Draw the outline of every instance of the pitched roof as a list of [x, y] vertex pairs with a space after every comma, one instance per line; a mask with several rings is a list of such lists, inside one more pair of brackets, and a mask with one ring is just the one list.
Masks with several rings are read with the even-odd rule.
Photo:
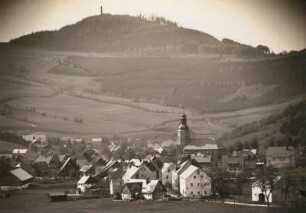
[[85, 159], [76, 159], [76, 163], [80, 168], [83, 167], [83, 166], [88, 164], [89, 162]]
[[198, 170], [198, 167], [191, 165], [179, 176], [184, 179], [185, 179], [189, 177], [191, 175], [196, 171]]
[[193, 156], [192, 159], [193, 159], [198, 163], [211, 163], [211, 156], [207, 156], [195, 155], [197, 156]]
[[115, 168], [109, 171], [109, 179], [118, 179], [122, 178], [123, 174], [123, 171], [121, 169]]
[[204, 144], [202, 145], [189, 145], [185, 146], [184, 150], [218, 150], [219, 148], [217, 144]]
[[81, 170], [79, 171], [84, 173], [90, 170], [93, 166], [92, 164], [87, 164], [89, 165], [85, 165], [80, 169]]
[[39, 171], [43, 173], [46, 173], [50, 171], [50, 170], [47, 163], [44, 161], [40, 162], [35, 162], [34, 164]]
[[64, 163], [60, 169], [61, 172], [68, 164], [71, 159], [71, 157], [69, 157]]
[[295, 154], [294, 153], [292, 146], [291, 148], [290, 146], [287, 150], [287, 147], [269, 147], [266, 151], [266, 156], [275, 157], [289, 157]]
[[104, 171], [108, 170], [118, 163], [118, 161], [112, 160], [111, 160], [101, 169]]
[[189, 162], [187, 159], [185, 162], [181, 163], [179, 167], [176, 172], [179, 174], [186, 170], [188, 167], [186, 167], [187, 163], [189, 163]]
[[124, 187], [123, 188], [126, 186], [129, 190], [130, 193], [133, 194], [137, 194], [135, 193], [141, 194], [142, 190], [142, 182], [133, 182], [131, 183], [126, 183]]
[[164, 148], [160, 147], [156, 148], [153, 149], [156, 151], [160, 154], [164, 151]]
[[[160, 180], [150, 180], [147, 184], [147, 180], [145, 179], [131, 179], [126, 183], [142, 183], [142, 193], [145, 194], [149, 194], [153, 193], [160, 182]], [[164, 189], [165, 191], [167, 190], [165, 189]]]
[[162, 169], [161, 168], [162, 173], [163, 173], [168, 170], [168, 168], [174, 167], [172, 168], [175, 169], [175, 164], [171, 162], [169, 163], [164, 163]]
[[158, 185], [159, 181], [160, 180], [151, 180], [149, 183], [144, 185], [142, 189], [142, 193], [146, 194], [150, 194], [154, 192], [157, 185]]
[[123, 175], [122, 179], [128, 181], [126, 180], [130, 180], [139, 170], [139, 168], [134, 166], [133, 166], [129, 168], [128, 168], [124, 175]]
[[108, 160], [108, 158], [104, 155], [99, 155], [101, 156], [94, 157], [94, 159], [92, 161], [93, 164], [96, 165], [100, 164], [102, 160], [103, 165], [105, 165]]
[[52, 155], [45, 156], [43, 155], [39, 155], [37, 159], [36, 158], [35, 162], [46, 162], [48, 165], [52, 159]]
[[157, 170], [153, 164], [152, 162], [146, 161], [141, 162], [148, 167], [152, 172], [156, 172]]
[[137, 159], [133, 159], [125, 161], [128, 163], [132, 163], [134, 166], [140, 166], [141, 162], [142, 164], [141, 160]]
[[25, 181], [33, 178], [34, 177], [21, 168], [17, 168], [10, 171], [11, 175], [12, 174], [17, 178], [22, 181]]
[[82, 176], [77, 183], [78, 184], [84, 184], [89, 180], [91, 176]]
[[59, 157], [59, 161], [62, 162], [64, 159], [65, 161], [66, 155], [65, 154], [57, 156]]

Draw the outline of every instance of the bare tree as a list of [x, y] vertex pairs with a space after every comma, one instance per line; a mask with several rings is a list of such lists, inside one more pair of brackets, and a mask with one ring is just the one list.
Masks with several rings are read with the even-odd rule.
[[228, 194], [229, 193], [228, 186], [228, 178], [226, 172], [225, 172], [220, 169], [216, 169], [218, 170], [214, 171], [212, 177], [213, 177], [212, 184], [213, 188], [213, 192], [217, 194], [222, 200], [223, 202], [224, 200], [224, 199]]
[[275, 168], [271, 167], [261, 168], [257, 173], [257, 178], [259, 182], [262, 194], [263, 192], [268, 208], [270, 204], [269, 199], [270, 201], [270, 196], [272, 196], [272, 193], [274, 189], [274, 184], [276, 179], [275, 176]]
[[290, 190], [294, 187], [295, 187], [295, 183], [292, 175], [290, 172], [291, 171], [287, 171], [282, 175], [281, 182], [281, 191], [284, 196], [284, 200], [286, 204], [288, 197], [289, 199], [290, 194]]

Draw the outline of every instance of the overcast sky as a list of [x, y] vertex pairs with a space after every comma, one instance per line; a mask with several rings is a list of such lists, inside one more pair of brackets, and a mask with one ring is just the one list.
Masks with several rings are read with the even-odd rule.
[[0, 41], [8, 41], [13, 38], [36, 31], [57, 29], [68, 24], [72, 24], [86, 17], [99, 14], [101, 4], [105, 13], [138, 15], [139, 14], [162, 16], [169, 19], [174, 20], [181, 26], [199, 30], [207, 33], [219, 39], [228, 38], [247, 44], [255, 46], [261, 44], [269, 46], [273, 51], [278, 52], [285, 50], [298, 50], [306, 48], [306, 0], [0, 0]]

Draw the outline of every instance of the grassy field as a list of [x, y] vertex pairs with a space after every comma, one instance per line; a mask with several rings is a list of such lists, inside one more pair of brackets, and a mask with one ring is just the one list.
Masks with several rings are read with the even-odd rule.
[[281, 59], [277, 58], [269, 60], [248, 61], [246, 60], [238, 62], [220, 60], [217, 55], [213, 58], [201, 57], [110, 57], [95, 58], [91, 57], [69, 56], [64, 59], [65, 65], [61, 64], [52, 68], [49, 72], [59, 74], [66, 76], [81, 75], [81, 70], [87, 70], [89, 76], [95, 77], [92, 83], [93, 87], [85, 90], [95, 92], [127, 98], [143, 102], [149, 102], [178, 107], [183, 106], [197, 110], [200, 112], [234, 110], [262, 105], [288, 99], [293, 96], [298, 95], [301, 89], [301, 82], [296, 82], [291, 86], [292, 81], [299, 81], [295, 73], [292, 74], [288, 67], [295, 66], [296, 72], [301, 69], [299, 60], [293, 60], [289, 58]]
[[[53, 129], [61, 125], [61, 130], [69, 132], [81, 132], [84, 134], [104, 134], [120, 132], [129, 132], [150, 129], [150, 127], [169, 119], [174, 119], [178, 116], [169, 113], [165, 114], [148, 112], [144, 111], [122, 105], [111, 104], [100, 102], [96, 102], [62, 94], [51, 98], [38, 98], [32, 97], [26, 98], [22, 98], [8, 102], [12, 107], [18, 109], [25, 109], [23, 110], [15, 110], [14, 115], [19, 116], [24, 115], [30, 117], [33, 122], [40, 126]], [[75, 122], [76, 118], [82, 119], [82, 123]], [[26, 109], [35, 109], [35, 112], [31, 111], [26, 111]]]
[[[171, 137], [175, 133], [183, 105], [188, 116], [188, 122], [194, 133], [204, 137], [217, 137], [237, 126], [246, 123], [265, 117], [284, 108], [290, 101], [278, 105], [278, 101], [286, 101], [283, 95], [279, 100], [266, 98], [265, 86], [246, 87], [246, 92], [259, 90], [263, 96], [247, 101], [248, 105], [257, 107], [237, 111], [210, 113], [208, 109], [220, 110], [232, 105], [235, 110], [244, 104], [238, 101], [217, 102], [232, 94], [236, 94], [230, 98], [237, 97], [236, 91], [245, 84], [255, 83], [262, 79], [255, 75], [253, 80], [245, 81], [247, 73], [251, 74], [255, 62], [237, 61], [225, 62], [215, 57], [134, 57], [105, 55], [81, 54], [69, 52], [55, 52], [36, 50], [5, 45], [0, 50], [0, 102], [1, 111], [6, 103], [10, 108], [10, 112], [0, 117], [0, 129], [5, 130], [39, 132], [54, 136], [70, 136], [89, 137], [114, 134], [120, 134], [155, 137]], [[93, 75], [86, 76], [69, 73], [70, 68], [80, 70], [80, 66], [89, 70]], [[261, 107], [256, 105], [270, 103]], [[68, 63], [64, 65], [57, 61]], [[75, 122], [78, 118], [81, 122]], [[282, 91], [277, 87], [278, 92]]]
[[23, 148], [27, 148], [21, 145], [17, 144], [15, 144], [13, 143], [0, 140], [0, 153], [11, 153], [13, 149], [17, 148], [21, 149]]
[[[166, 213], [181, 213], [185, 212], [194, 213], [220, 213], [218, 212], [227, 213], [246, 212], [251, 213], [280, 212], [292, 212], [293, 209], [289, 209], [271, 208], [269, 209], [261, 207], [245, 207], [222, 204], [210, 203], [202, 201], [175, 201], [169, 202], [151, 201], [115, 202], [108, 199], [96, 199], [61, 202], [49, 202], [47, 196], [47, 190], [26, 190], [24, 191], [18, 192], [9, 198], [1, 199], [0, 206], [1, 212], [29, 212], [33, 213], [38, 212], [98, 212], [116, 213], [129, 212], [149, 213], [153, 212]], [[295, 209], [293, 212], [304, 212], [301, 210]]]

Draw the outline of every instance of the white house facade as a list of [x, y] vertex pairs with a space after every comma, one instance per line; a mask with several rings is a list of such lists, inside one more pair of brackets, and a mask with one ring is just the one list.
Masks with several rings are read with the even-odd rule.
[[252, 184], [252, 200], [253, 202], [257, 202], [266, 203], [268, 200], [270, 204], [271, 202], [272, 204], [272, 194], [269, 186], [268, 185], [264, 187], [264, 191], [262, 186], [260, 185], [263, 184], [259, 181], [257, 181]]
[[180, 189], [180, 194], [184, 197], [198, 197], [207, 196], [211, 195], [211, 178], [203, 171], [197, 167], [192, 165], [191, 165], [180, 175], [179, 179]]

